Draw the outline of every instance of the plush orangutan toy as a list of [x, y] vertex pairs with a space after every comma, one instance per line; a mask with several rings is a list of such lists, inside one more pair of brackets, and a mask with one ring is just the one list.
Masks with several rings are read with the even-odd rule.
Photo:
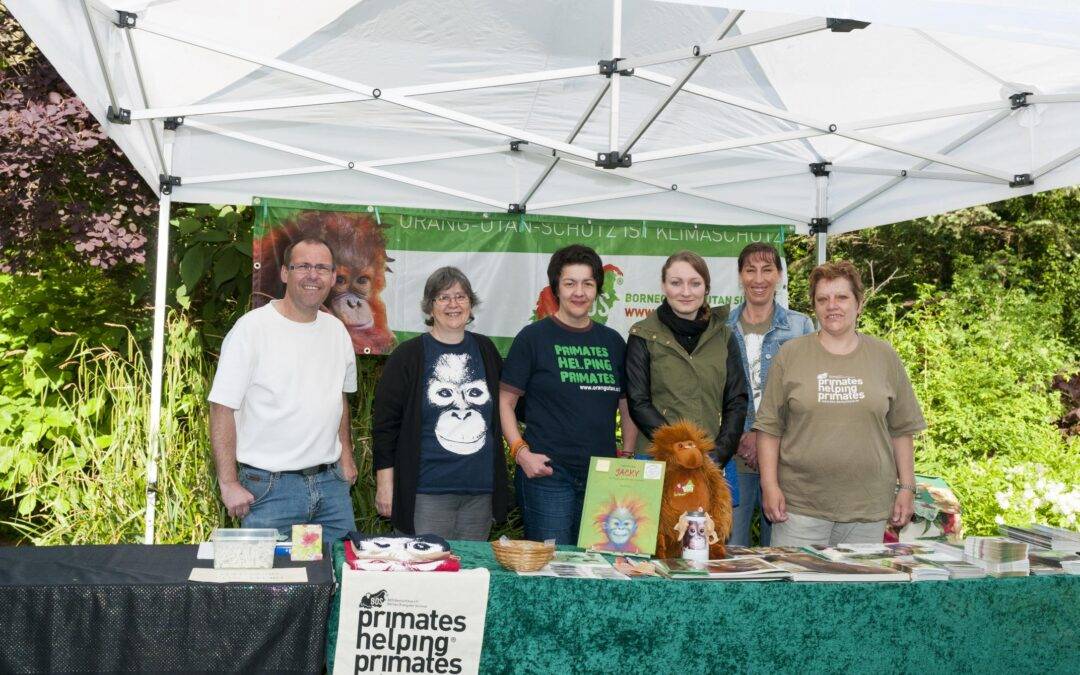
[[704, 511], [711, 520], [713, 528], [709, 535], [709, 559], [725, 558], [725, 542], [731, 532], [732, 522], [731, 494], [722, 472], [707, 455], [714, 447], [714, 443], [700, 427], [690, 421], [680, 420], [674, 424], [662, 426], [655, 431], [649, 452], [655, 460], [666, 462], [656, 556], [663, 558], [679, 558], [682, 550], [681, 537], [687, 527], [683, 515], [696, 511]]

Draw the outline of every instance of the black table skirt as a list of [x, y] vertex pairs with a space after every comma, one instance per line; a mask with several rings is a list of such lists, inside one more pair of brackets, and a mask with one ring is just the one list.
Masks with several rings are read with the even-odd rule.
[[0, 548], [0, 672], [258, 672], [321, 672], [327, 618], [335, 584], [330, 562], [292, 563], [285, 557], [275, 557], [275, 567], [306, 566], [308, 584], [189, 583], [191, 567], [211, 567], [212, 561], [196, 560], [196, 546], [104, 546]]

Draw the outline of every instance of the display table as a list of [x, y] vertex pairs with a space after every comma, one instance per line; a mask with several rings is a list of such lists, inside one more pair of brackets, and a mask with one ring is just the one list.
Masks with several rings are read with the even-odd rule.
[[335, 585], [330, 562], [296, 563], [277, 556], [275, 567], [305, 566], [309, 584], [196, 583], [187, 581], [192, 566], [212, 567], [212, 561], [196, 560], [197, 546], [122, 545], [62, 547], [0, 547], [0, 672], [231, 671], [251, 672], [261, 670], [322, 672], [326, 622]]
[[[655, 672], [1001, 672], [1077, 673], [1080, 662], [1080, 575], [933, 582], [816, 584], [784, 582], [724, 582], [641, 579], [610, 581], [522, 577], [498, 567], [487, 543], [452, 542], [465, 567], [485, 567], [492, 570], [481, 668], [483, 672], [577, 672], [600, 673]], [[338, 601], [335, 597], [328, 634], [328, 660], [332, 660], [337, 629]], [[340, 571], [344, 550], [339, 542], [335, 549], [335, 568]]]

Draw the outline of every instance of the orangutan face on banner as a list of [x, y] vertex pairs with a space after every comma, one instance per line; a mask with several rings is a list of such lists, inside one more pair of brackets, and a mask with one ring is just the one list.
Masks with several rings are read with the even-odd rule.
[[336, 261], [331, 290], [323, 308], [339, 318], [349, 331], [356, 353], [367, 354], [385, 353], [394, 345], [394, 337], [388, 326], [385, 306], [380, 296], [386, 284], [387, 263], [393, 261], [386, 256], [386, 241], [380, 226], [366, 214], [357, 213], [318, 211], [300, 211], [293, 218], [272, 229], [254, 242], [253, 304], [257, 307], [274, 298], [281, 298], [285, 289], [278, 276], [284, 250], [290, 242], [308, 236], [316, 236], [325, 240], [334, 252]]

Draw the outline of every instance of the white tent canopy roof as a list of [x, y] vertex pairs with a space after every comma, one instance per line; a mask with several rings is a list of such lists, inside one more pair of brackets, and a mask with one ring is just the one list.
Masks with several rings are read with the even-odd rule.
[[[805, 231], [812, 218], [830, 218], [830, 234], [883, 224], [1080, 182], [1080, 8], [1068, 0], [973, 2], [917, 0], [900, 2], [747, 0], [740, 11], [715, 6], [717, 2], [469, 0], [453, 3], [430, 0], [326, 0], [301, 5], [287, 0], [86, 0], [8, 0], [14, 14], [148, 181], [157, 188], [160, 174], [180, 177], [172, 199], [188, 202], [247, 203], [258, 195], [343, 203], [365, 203], [492, 212], [523, 203], [529, 213], [733, 224], [788, 223]], [[614, 150], [631, 155], [631, 167], [597, 168], [597, 155]], [[604, 77], [597, 63], [617, 56], [634, 75]], [[825, 17], [870, 21], [865, 28], [833, 30]], [[131, 112], [127, 124], [106, 120], [109, 106]], [[830, 161], [829, 176], [814, 178], [809, 164]], [[118, 28], [118, 8], [134, 13], [134, 26]], [[184, 119], [175, 132], [161, 129], [169, 117]], [[173, 141], [170, 167], [162, 149], [167, 135]], [[100, 59], [87, 20], [94, 25]]]

